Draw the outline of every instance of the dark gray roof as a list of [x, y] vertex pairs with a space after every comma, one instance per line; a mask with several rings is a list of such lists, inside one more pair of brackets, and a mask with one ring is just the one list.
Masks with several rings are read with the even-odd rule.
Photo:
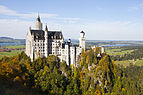
[[40, 21], [40, 16], [38, 16], [37, 21], [41, 22]]
[[38, 39], [39, 40], [44, 40], [44, 31], [42, 30], [31, 30], [31, 34], [34, 35], [34, 40]]
[[84, 33], [82, 30], [80, 33]]
[[48, 35], [49, 39], [62, 39], [63, 37], [62, 32], [60, 31], [48, 31]]
[[[62, 39], [63, 37], [62, 32], [60, 31], [48, 31], [48, 39]], [[45, 38], [44, 37], [44, 33], [46, 33], [42, 30], [31, 30], [31, 34], [34, 35], [34, 40], [38, 39], [39, 40], [44, 40]]]
[[79, 45], [71, 45], [74, 47], [79, 47]]

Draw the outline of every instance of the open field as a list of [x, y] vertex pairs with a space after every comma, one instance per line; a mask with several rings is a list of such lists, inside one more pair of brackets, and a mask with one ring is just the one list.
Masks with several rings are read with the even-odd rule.
[[108, 49], [107, 47], [106, 52], [106, 53], [113, 56], [117, 55], [121, 55], [128, 54], [134, 51], [135, 50], [124, 50], [119, 47], [118, 48]]
[[143, 56], [142, 58], [143, 52], [143, 47], [141, 46], [125, 46], [121, 47], [105, 47], [105, 49], [106, 53], [112, 57], [112, 58], [117, 60], [115, 60], [115, 64], [119, 64], [125, 66], [125, 67], [130, 65], [131, 63], [138, 66], [142, 66], [143, 64], [143, 58], [142, 60]]
[[[133, 60], [126, 60], [124, 61], [115, 61], [115, 64], [119, 65], [123, 65], [125, 67], [129, 66], [131, 64], [135, 64], [137, 62]], [[143, 66], [143, 63], [142, 64]]]
[[14, 49], [18, 49], [25, 48], [25, 45], [15, 45], [13, 46], [5, 46], [3, 47]]
[[143, 59], [139, 60], [135, 63], [135, 65], [140, 66], [142, 66], [143, 64]]
[[117, 64], [122, 65], [125, 67], [130, 66], [128, 65], [133, 64], [139, 66], [143, 66], [143, 59], [139, 60], [134, 61], [136, 60], [131, 60], [119, 61], [115, 61], [115, 64], [119, 65]]
[[14, 46], [3, 46], [4, 48], [15, 49], [21, 49], [19, 50], [12, 50], [9, 52], [0, 52], [0, 60], [3, 56], [7, 56], [10, 57], [21, 53], [23, 50], [20, 50], [25, 48], [25, 45], [16, 45]]

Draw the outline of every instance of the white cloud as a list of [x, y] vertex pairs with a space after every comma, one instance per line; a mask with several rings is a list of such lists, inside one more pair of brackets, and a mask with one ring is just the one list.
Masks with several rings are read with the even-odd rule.
[[128, 22], [115, 21], [113, 22], [104, 22], [87, 24], [86, 30], [88, 34], [87, 34], [88, 39], [106, 40], [143, 40], [142, 36], [140, 35], [143, 35], [143, 34], [142, 30], [143, 32], [142, 26], [143, 24], [141, 23], [126, 21]]
[[[0, 5], [0, 14], [3, 15], [14, 16], [22, 18], [36, 18], [34, 17], [38, 15], [38, 13], [30, 12], [32, 13], [20, 13], [14, 10], [12, 10], [8, 8], [5, 6]], [[69, 17], [71, 18], [67, 17], [61, 17], [57, 14], [52, 14], [44, 13], [40, 13], [40, 17], [43, 18], [47, 18], [59, 20], [62, 20], [69, 23], [73, 23], [74, 21], [74, 23], [80, 19], [81, 18], [73, 18]]]
[[[0, 14], [4, 15], [15, 16], [23, 18], [33, 18], [38, 15], [36, 14], [38, 13], [32, 13], [34, 12], [30, 13], [28, 13], [22, 14], [24, 13], [19, 13], [16, 11], [10, 9], [4, 6], [0, 5]], [[44, 13], [40, 13], [40, 16], [44, 18], [56, 17], [58, 15], [56, 14], [52, 14]]]
[[[47, 22], [49, 30], [62, 30], [65, 38], [71, 38], [78, 39], [79, 35], [79, 32], [83, 30], [86, 32], [86, 38], [92, 40], [143, 40], [142, 34], [143, 36], [143, 30], [142, 28], [143, 24], [132, 21], [121, 21], [103, 22], [103, 21], [91, 23], [87, 22], [82, 19], [82, 21], [81, 22], [80, 18], [76, 18], [66, 17], [68, 18], [57, 16], [59, 15], [55, 14], [40, 13], [41, 18], [50, 18], [50, 22], [49, 19]], [[26, 34], [28, 31], [28, 27], [32, 25], [32, 29], [33, 28], [35, 24], [34, 20], [33, 22], [25, 20], [26, 21], [16, 18], [18, 19], [0, 19], [0, 36], [8, 36], [16, 38], [25, 38]], [[22, 18], [33, 18], [38, 15], [37, 14], [37, 13], [22, 14], [8, 8], [4, 6], [0, 6], [0, 14], [11, 16], [16, 16]], [[58, 20], [61, 22], [52, 22], [51, 19]], [[44, 23], [46, 22], [44, 21], [43, 21]]]
[[0, 32], [0, 36], [7, 36], [17, 38], [25, 38], [26, 34], [28, 30], [28, 28], [29, 26], [35, 24], [32, 22], [27, 21], [23, 21], [16, 19], [10, 20], [4, 19], [0, 19], [0, 30], [1, 28]]
[[[62, 30], [63, 33], [65, 38], [67, 38], [78, 39], [80, 31], [85, 31], [86, 35], [86, 39], [95, 40], [143, 40], [142, 34], [143, 36], [143, 30], [142, 28], [143, 24], [141, 23], [134, 22], [130, 21], [123, 22], [119, 21], [108, 22], [104, 22], [100, 21], [102, 22], [88, 23], [84, 23], [86, 24], [80, 23], [73, 23], [69, 24], [61, 23], [57, 23], [49, 22], [47, 23], [49, 31], [50, 30]], [[15, 19], [14, 20], [0, 19], [0, 36], [8, 36], [16, 38], [25, 38], [26, 35], [28, 31], [28, 27], [32, 25], [32, 28], [34, 28], [35, 22], [26, 21]]]
[[81, 30], [85, 31], [86, 35], [86, 38], [92, 40], [143, 40], [142, 36], [143, 34], [143, 30], [142, 28], [143, 24], [141, 23], [134, 22], [130, 21], [123, 22], [119, 21], [115, 21], [111, 22], [99, 22], [91, 23], [87, 23], [81, 26], [81, 24], [76, 24], [64, 25], [63, 31], [66, 37], [69, 38], [76, 38], [76, 39], [80, 36], [78, 35]]

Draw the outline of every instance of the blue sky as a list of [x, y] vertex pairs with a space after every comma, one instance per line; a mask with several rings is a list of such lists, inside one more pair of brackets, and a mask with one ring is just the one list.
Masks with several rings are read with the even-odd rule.
[[35, 20], [39, 11], [41, 18], [42, 23], [43, 21], [43, 26], [44, 28], [46, 23], [47, 23], [49, 30], [61, 30], [63, 33], [65, 38], [69, 38], [78, 39], [79, 36], [79, 32], [83, 30], [86, 34], [86, 39], [91, 40], [143, 40], [143, 0], [0, 0], [0, 36], [7, 36], [17, 38], [25, 38], [26, 34], [27, 34], [28, 28], [30, 25], [34, 30], [35, 26]]

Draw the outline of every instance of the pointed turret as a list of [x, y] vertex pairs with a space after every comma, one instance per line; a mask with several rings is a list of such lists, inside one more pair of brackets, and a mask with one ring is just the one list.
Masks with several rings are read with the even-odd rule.
[[46, 23], [45, 31], [48, 31], [47, 25]]
[[37, 21], [40, 22], [41, 22], [40, 19], [40, 17], [38, 13]]
[[38, 15], [38, 16], [36, 20], [36, 29], [38, 30], [42, 30], [42, 25], [39, 14]]

